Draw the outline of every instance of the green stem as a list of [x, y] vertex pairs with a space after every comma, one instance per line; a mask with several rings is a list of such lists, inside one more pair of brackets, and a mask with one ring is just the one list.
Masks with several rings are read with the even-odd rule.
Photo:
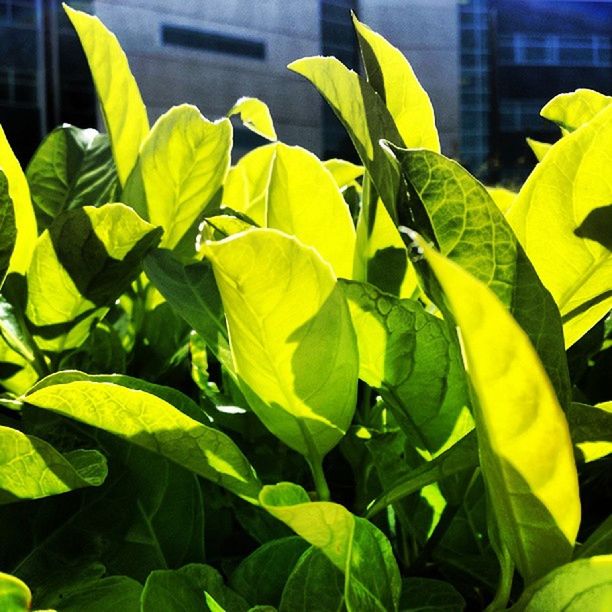
[[507, 608], [507, 604], [510, 596], [513, 581], [514, 569], [514, 564], [507, 550], [504, 545], [502, 552], [498, 556], [501, 571], [497, 590], [494, 598], [484, 611], [487, 612], [498, 612]]
[[310, 432], [302, 421], [298, 419], [298, 423], [307, 449], [307, 454], [306, 458], [312, 474], [317, 495], [320, 501], [328, 501], [331, 499], [330, 492], [323, 470], [322, 463], [322, 457], [320, 456]]

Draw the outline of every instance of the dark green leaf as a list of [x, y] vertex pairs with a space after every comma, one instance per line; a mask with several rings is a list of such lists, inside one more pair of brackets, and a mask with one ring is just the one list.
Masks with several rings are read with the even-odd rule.
[[7, 273], [16, 242], [17, 232], [13, 202], [10, 196], [8, 182], [4, 172], [0, 169], [0, 287], [2, 286], [6, 273]]
[[461, 595], [450, 583], [439, 580], [423, 578], [408, 578], [403, 581], [402, 592], [400, 598], [400, 612], [462, 612], [465, 608], [465, 601]]

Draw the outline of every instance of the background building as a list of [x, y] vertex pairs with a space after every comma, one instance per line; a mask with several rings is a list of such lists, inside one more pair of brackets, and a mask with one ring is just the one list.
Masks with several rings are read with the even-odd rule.
[[[127, 54], [152, 121], [174, 104], [190, 101], [211, 119], [224, 115], [241, 95], [257, 96], [269, 104], [281, 140], [306, 147], [325, 157], [354, 157], [350, 141], [332, 113], [309, 83], [285, 68], [290, 61], [308, 55], [335, 55], [352, 69], [358, 69], [358, 50], [350, 19], [351, 10], [405, 53], [433, 101], [444, 154], [461, 159], [473, 172], [497, 181], [500, 161], [522, 174], [534, 162], [524, 144], [524, 134], [551, 139], [552, 133], [537, 115], [542, 103], [557, 93], [581, 86], [610, 92], [610, 35], [612, 23], [612, 0], [90, 0], [69, 2], [72, 6], [97, 14], [118, 37]], [[0, 0], [0, 120], [23, 163], [27, 161], [40, 137], [58, 123], [67, 122], [86, 127], [98, 122], [91, 80], [79, 44], [62, 11], [60, 0]], [[259, 137], [237, 125], [235, 141], [239, 154], [260, 143]]]

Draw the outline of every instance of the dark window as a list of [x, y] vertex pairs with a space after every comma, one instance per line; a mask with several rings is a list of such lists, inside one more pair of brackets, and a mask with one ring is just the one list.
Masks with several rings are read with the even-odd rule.
[[162, 40], [163, 44], [233, 55], [250, 57], [262, 60], [266, 58], [266, 44], [261, 41], [187, 27], [162, 25]]

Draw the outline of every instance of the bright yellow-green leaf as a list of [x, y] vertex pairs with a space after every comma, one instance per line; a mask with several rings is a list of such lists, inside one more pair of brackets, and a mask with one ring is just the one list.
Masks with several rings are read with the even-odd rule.
[[590, 462], [608, 456], [612, 451], [612, 400], [591, 406], [573, 402], [568, 413], [568, 418], [572, 440], [585, 462]]
[[323, 164], [327, 170], [331, 173], [339, 188], [342, 189], [355, 182], [358, 178], [362, 176], [364, 172], [364, 167], [341, 159], [333, 158], [334, 159], [325, 160]]
[[143, 143], [137, 164], [126, 185], [123, 198], [153, 224], [164, 228], [161, 247], [174, 248], [196, 220], [222, 185], [229, 169], [232, 134], [231, 124], [227, 118], [212, 123], [203, 117], [195, 106], [185, 104], [173, 108], [160, 117]]
[[424, 148], [439, 152], [440, 148], [439, 138], [435, 123], [434, 111], [430, 99], [418, 80], [411, 66], [403, 54], [383, 37], [372, 30], [353, 16], [353, 21], [357, 34], [368, 82], [384, 101], [406, 146], [410, 148]]
[[196, 246], [199, 251], [203, 243], [208, 240], [219, 240], [237, 233], [253, 228], [254, 226], [246, 221], [237, 217], [229, 215], [215, 215], [210, 217], [206, 217], [200, 227], [200, 232]]
[[492, 291], [463, 269], [428, 246], [422, 238], [416, 239], [444, 292], [460, 331], [465, 364], [474, 392], [473, 408], [479, 442], [482, 469], [502, 539], [517, 567], [528, 583], [570, 559], [580, 520], [580, 506], [577, 477], [568, 425], [551, 384], [536, 353], [527, 336]]
[[346, 609], [350, 612], [374, 611], [389, 612], [397, 610], [401, 581], [399, 571], [390, 545], [384, 534], [369, 521], [355, 516], [339, 504], [328, 502], [311, 502], [305, 490], [297, 485], [289, 483], [281, 483], [274, 486], [267, 486], [262, 489], [259, 502], [271, 514], [286, 524], [299, 535], [322, 552], [344, 575], [344, 593]]
[[241, 97], [227, 113], [227, 118], [235, 115], [239, 115], [242, 122], [248, 129], [269, 140], [273, 141], [277, 141], [277, 135], [274, 128], [273, 121], [268, 106], [262, 101], [256, 98], [250, 97]]
[[98, 486], [103, 483], [107, 473], [106, 458], [96, 450], [76, 450], [62, 455], [48, 443], [33, 436], [28, 436], [12, 428], [0, 426], [0, 504], [26, 499], [36, 499], [66, 492], [88, 486]]
[[517, 195], [517, 193], [502, 187], [486, 187], [487, 191], [502, 213], [505, 213], [509, 209]]
[[548, 574], [526, 589], [515, 606], [511, 607], [511, 612], [590, 612], [606, 612], [612, 609], [612, 555], [603, 555], [584, 559], [579, 559], [556, 569]]
[[0, 168], [8, 182], [8, 192], [14, 208], [15, 223], [17, 230], [16, 242], [11, 257], [7, 273], [15, 272], [21, 274], [25, 274], [32, 255], [32, 246], [37, 238], [37, 226], [27, 181], [21, 167], [10, 146], [3, 130], [0, 125]]
[[0, 168], [0, 286], [1, 288], [8, 270], [14, 249], [17, 235], [17, 229], [15, 219], [15, 211], [13, 203], [9, 193], [9, 185], [4, 173]]
[[159, 454], [191, 471], [217, 483], [249, 501], [256, 503], [260, 485], [253, 469], [236, 445], [224, 433], [206, 426], [191, 418], [164, 400], [147, 392], [112, 383], [88, 380], [86, 375], [76, 373], [77, 378], [70, 373], [61, 373], [42, 381], [24, 398], [28, 403], [106, 431]]
[[259, 226], [264, 226], [266, 217], [266, 202], [270, 178], [276, 150], [276, 144], [269, 144], [255, 149], [240, 159], [236, 165], [230, 169], [224, 186], [223, 199], [223, 204], [237, 212], [245, 214]]
[[296, 237], [304, 244], [315, 248], [324, 260], [331, 264], [337, 277], [351, 278], [353, 270], [353, 256], [355, 245], [355, 230], [348, 207], [334, 179], [315, 155], [300, 147], [291, 147], [278, 142], [271, 175], [266, 210], [266, 225]]
[[34, 245], [32, 259], [27, 273], [28, 291], [26, 315], [33, 324], [44, 329], [37, 330], [40, 347], [47, 350], [59, 351], [78, 346], [88, 334], [92, 321], [102, 316], [139, 272], [141, 260], [147, 250], [158, 242], [160, 230], [141, 219], [132, 209], [122, 204], [107, 204], [99, 208], [85, 207], [64, 213], [43, 233]]
[[2, 385], [9, 391], [17, 395], [25, 392], [35, 383], [38, 378], [38, 374], [30, 362], [10, 346], [2, 336], [0, 336], [0, 361], [14, 369], [14, 373], [11, 373], [7, 376], [2, 378]]
[[535, 140], [531, 138], [526, 138], [527, 143], [533, 152], [538, 162], [542, 161], [542, 160], [551, 148], [552, 144]]
[[272, 229], [254, 229], [217, 242], [207, 242], [202, 250], [212, 263], [228, 323], [231, 347], [238, 377], [252, 408], [267, 427], [286, 444], [304, 455], [322, 457], [340, 440], [351, 421], [354, 410], [358, 365], [356, 341], [346, 302], [330, 267], [314, 249], [305, 246], [295, 238]]
[[612, 106], [608, 106], [588, 123], [555, 143], [527, 180], [509, 211], [507, 217], [543, 283], [553, 296], [562, 315], [566, 348], [573, 344], [610, 310], [612, 303], [611, 279], [612, 275], [611, 239], [612, 217], [612, 181], [610, 177], [610, 151], [612, 147]]
[[557, 124], [566, 131], [571, 132], [575, 130], [592, 119], [601, 111], [612, 103], [612, 97], [600, 93], [590, 89], [578, 89], [573, 92], [560, 94], [556, 96], [545, 105], [540, 112], [541, 116]]
[[73, 9], [64, 4], [64, 9], [77, 33], [88, 61], [100, 103], [106, 126], [110, 136], [113, 153], [120, 183], [124, 185], [136, 162], [140, 146], [149, 131], [147, 113], [135, 80], [130, 70], [127, 59], [116, 37], [101, 22], [98, 18]]
[[5, 612], [29, 612], [31, 609], [31, 602], [32, 596], [30, 590], [25, 583], [13, 576], [0, 572], [0, 608]]

